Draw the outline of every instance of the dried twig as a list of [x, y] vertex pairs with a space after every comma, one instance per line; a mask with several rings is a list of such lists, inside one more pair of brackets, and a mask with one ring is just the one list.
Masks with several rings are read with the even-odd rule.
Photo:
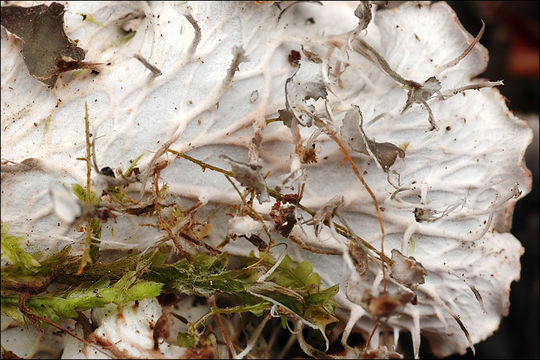
[[[374, 194], [370, 188], [361, 175], [357, 167], [345, 148], [334, 132], [327, 124], [320, 120], [319, 122], [327, 131], [329, 135], [336, 143], [340, 148], [353, 170], [353, 171], [371, 197], [376, 210], [377, 217], [379, 222], [381, 233], [381, 259], [384, 255], [384, 242], [385, 234], [381, 216], [380, 211], [377, 200]], [[385, 265], [383, 260], [381, 264], [383, 276], [383, 288], [386, 293], [386, 280]]]
[[[233, 344], [228, 333], [223, 324], [221, 317], [219, 313], [215, 313], [215, 318], [216, 322], [224, 340], [228, 347], [229, 351], [229, 355], [231, 358], [236, 357], [236, 352], [234, 348]], [[208, 301], [211, 308], [212, 307], [217, 308], [215, 297], [215, 295], [212, 295], [209, 299]]]

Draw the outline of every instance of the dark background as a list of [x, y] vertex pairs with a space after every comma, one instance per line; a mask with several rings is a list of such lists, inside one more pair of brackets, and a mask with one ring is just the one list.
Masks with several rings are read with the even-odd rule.
[[[540, 358], [539, 349], [539, 207], [540, 200], [539, 195], [538, 115], [539, 106], [539, 1], [448, 1], [449, 5], [455, 10], [463, 26], [474, 36], [480, 31], [482, 18], [486, 25], [485, 32], [480, 42], [489, 50], [490, 60], [487, 70], [479, 76], [493, 81], [503, 79], [505, 84], [498, 89], [508, 100], [508, 106], [518, 117], [534, 114], [528, 121], [535, 132], [535, 137], [526, 154], [527, 167], [533, 172], [533, 191], [517, 203], [514, 213], [512, 233], [520, 240], [526, 251], [521, 259], [522, 269], [520, 281], [513, 283], [510, 298], [511, 303], [509, 315], [502, 320], [499, 330], [491, 337], [475, 346], [477, 359], [500, 358]], [[469, 350], [466, 356], [452, 356], [447, 359], [474, 358]], [[422, 352], [423, 358], [433, 357], [425, 347]]]

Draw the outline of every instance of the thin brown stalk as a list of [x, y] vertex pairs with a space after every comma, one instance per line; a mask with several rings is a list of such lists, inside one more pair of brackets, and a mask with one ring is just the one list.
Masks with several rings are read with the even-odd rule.
[[[337, 233], [346, 238], [361, 243], [367, 248], [377, 254], [383, 263], [391, 264], [392, 263], [391, 259], [378, 250], [368, 242], [357, 235], [347, 230], [344, 226], [335, 223], [335, 228]], [[203, 170], [208, 169], [218, 172], [230, 177], [233, 177], [232, 172], [216, 167], [194, 158], [171, 149], [168, 149], [167, 151], [194, 163], [200, 166]], [[279, 201], [284, 201], [284, 195], [274, 189], [268, 188], [269, 195]], [[314, 217], [316, 212], [302, 205], [299, 201], [294, 204], [300, 209]], [[325, 220], [324, 224], [328, 226], [328, 220]], [[310, 248], [305, 249], [309, 250]]]
[[378, 319], [368, 339], [364, 348], [364, 352], [368, 349], [370, 342], [376, 330], [380, 324], [380, 322]]
[[274, 242], [272, 237], [269, 231], [264, 222], [264, 219], [253, 209], [251, 205], [246, 202], [240, 191], [236, 185], [231, 179], [230, 177], [226, 175], [227, 180], [230, 182], [238, 194], [241, 199], [242, 203], [250, 210], [250, 215], [260, 222], [262, 224], [263, 228], [269, 239], [269, 241], [266, 252], [268, 250]]
[[[330, 128], [327, 124], [321, 121], [321, 123], [325, 128], [328, 132], [329, 136], [333, 139], [340, 148], [353, 170], [353, 171], [371, 197], [376, 210], [377, 217], [379, 222], [381, 233], [381, 255], [384, 256], [384, 242], [385, 234], [381, 215], [377, 200], [374, 194], [370, 188], [361, 175], [356, 165], [341, 142], [335, 134]], [[386, 278], [385, 265], [383, 260], [381, 264], [383, 276], [383, 288], [386, 293]]]
[[[221, 317], [219, 313], [216, 313], [214, 316], [219, 329], [226, 344], [227, 344], [229, 351], [229, 355], [231, 358], [236, 356], [236, 352], [233, 345], [229, 335], [223, 324]], [[215, 307], [217, 308], [215, 297], [215, 295], [213, 295], [208, 299], [210, 307]]]
[[[87, 167], [86, 185], [85, 202], [86, 206], [90, 206], [90, 191], [91, 169], [91, 148], [89, 127], [88, 110], [87, 104], [85, 101], [85, 115], [84, 119], [85, 121], [86, 155], [85, 159]], [[79, 275], [83, 272], [86, 265], [90, 256], [92, 237], [92, 229], [91, 224], [92, 218], [88, 217], [86, 224], [86, 232], [85, 249], [78, 269], [75, 275]]]
[[480, 40], [484, 32], [485, 28], [485, 24], [483, 20], [481, 20], [482, 22], [482, 26], [478, 34], [468, 47], [457, 57], [451, 61], [442, 66], [437, 70], [437, 74], [439, 74], [443, 71], [447, 69], [451, 68], [456, 65], [464, 58], [465, 58]]
[[313, 248], [308, 246], [294, 236], [293, 235], [289, 235], [288, 239], [292, 241], [298, 245], [302, 249], [316, 253], [328, 255], [342, 255], [342, 251], [325, 250], [321, 249]]
[[159, 186], [158, 182], [159, 178], [159, 170], [154, 175], [155, 200], [154, 204], [156, 216], [158, 220], [158, 226], [166, 231], [170, 238], [173, 242], [175, 246], [182, 256], [186, 257], [191, 264], [191, 258], [187, 252], [185, 251], [170, 227], [161, 217], [161, 206], [158, 201], [159, 197]]

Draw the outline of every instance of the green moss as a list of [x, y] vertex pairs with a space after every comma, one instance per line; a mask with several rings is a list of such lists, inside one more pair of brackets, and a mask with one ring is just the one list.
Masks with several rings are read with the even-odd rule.
[[41, 121], [44, 121], [45, 132], [46, 134], [49, 130], [52, 119], [52, 114], [50, 115], [46, 118]]
[[84, 22], [85, 21], [94, 24], [101, 27], [103, 27], [105, 26], [96, 20], [95, 19], [92, 14], [78, 13], [76, 14], [82, 16]]
[[128, 177], [132, 174], [131, 173], [140, 159], [142, 158], [143, 154], [141, 154], [132, 162], [130, 166], [126, 171], [124, 174], [124, 176]]
[[[82, 203], [86, 203], [87, 192], [84, 188], [84, 187], [78, 184], [72, 184], [72, 191]], [[101, 201], [99, 197], [96, 194], [96, 193], [91, 190], [90, 189], [89, 196], [89, 204], [92, 205], [99, 205]]]
[[199, 339], [196, 335], [192, 335], [187, 333], [179, 332], [177, 335], [177, 344], [182, 347], [192, 348], [196, 345], [199, 340]]
[[[27, 300], [25, 305], [31, 312], [54, 322], [68, 318], [77, 318], [78, 312], [105, 306], [111, 303], [121, 305], [131, 301], [154, 297], [160, 294], [162, 284], [149, 281], [137, 281], [134, 270], [128, 273], [115, 283], [111, 284], [108, 278], [103, 278], [93, 283], [83, 283], [74, 289], [68, 291], [62, 290], [52, 294], [31, 297]], [[1, 298], [1, 309], [2, 315], [9, 316], [20, 322], [19, 295], [8, 295]]]
[[[216, 255], [200, 252], [188, 258], [183, 258], [171, 263], [167, 262], [173, 249], [165, 245], [143, 254], [136, 252], [124, 254], [109, 262], [99, 262], [99, 244], [102, 227], [99, 212], [109, 208], [123, 214], [157, 216], [160, 231], [173, 226], [190, 216], [180, 204], [167, 205], [172, 216], [162, 217], [159, 212], [168, 197], [166, 184], [135, 206], [127, 207], [133, 202], [120, 185], [111, 186], [106, 190], [116, 202], [110, 205], [90, 188], [91, 154], [88, 113], [85, 107], [85, 125], [87, 145], [86, 157], [79, 159], [87, 162], [87, 185], [73, 184], [72, 191], [83, 205], [82, 220], [86, 222], [86, 247], [82, 256], [70, 256], [71, 247], [67, 247], [58, 253], [43, 259], [27, 253], [23, 246], [25, 239], [8, 234], [8, 227], [2, 224], [2, 252], [12, 263], [2, 268], [2, 314], [11, 317], [20, 323], [31, 319], [33, 314], [53, 322], [68, 318], [76, 318], [79, 312], [112, 304], [124, 304], [131, 301], [155, 297], [161, 293], [185, 296], [190, 295], [206, 298], [225, 295], [239, 305], [230, 307], [212, 307], [208, 313], [190, 325], [188, 333], [178, 334], [178, 344], [192, 348], [199, 341], [195, 329], [216, 314], [230, 315], [248, 312], [260, 317], [271, 310], [282, 318], [283, 325], [287, 327], [287, 319], [296, 320], [300, 319], [324, 332], [326, 326], [337, 321], [334, 313], [336, 304], [331, 300], [338, 291], [338, 284], [322, 290], [320, 276], [313, 271], [313, 264], [307, 261], [296, 264], [284, 252], [277, 261], [269, 254], [262, 251], [258, 257], [252, 253], [235, 267], [230, 266], [228, 254], [215, 251]], [[182, 231], [198, 241], [204, 242], [205, 234], [213, 227], [210, 223], [196, 224], [203, 230], [200, 237], [195, 236], [191, 228]], [[131, 176], [136, 165], [141, 158], [141, 153], [124, 174], [125, 178]], [[48, 293], [44, 293], [51, 284], [70, 287]], [[230, 172], [199, 162], [203, 166], [230, 176]], [[19, 301], [20, 294], [31, 294], [22, 306]], [[176, 154], [189, 160], [195, 160], [181, 154]]]
[[414, 256], [415, 252], [415, 242], [412, 236], [409, 239], [408, 243], [411, 250], [411, 255]]
[[17, 265], [24, 269], [26, 273], [27, 272], [31, 272], [37, 267], [42, 266], [34, 257], [27, 253], [23, 250], [23, 246], [24, 238], [11, 235], [8, 234], [9, 228], [9, 224], [1, 223], [1, 248], [2, 254], [6, 256], [12, 264]]

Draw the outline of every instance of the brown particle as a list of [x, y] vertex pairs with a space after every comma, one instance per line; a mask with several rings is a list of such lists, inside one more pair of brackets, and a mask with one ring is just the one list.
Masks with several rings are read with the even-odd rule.
[[204, 345], [196, 349], [187, 349], [185, 355], [186, 358], [197, 359], [203, 359], [212, 358], [216, 356], [213, 349], [210, 345]]
[[157, 321], [153, 330], [154, 350], [158, 350], [159, 348], [159, 338], [161, 338], [165, 339], [169, 337], [170, 333], [170, 324], [168, 320], [168, 318], [169, 312], [165, 311], [164, 311], [162, 315]]
[[175, 304], [179, 302], [181, 298], [178, 296], [174, 294], [160, 294], [157, 298], [158, 301], [161, 306], [170, 306]]
[[164, 160], [157, 163], [156, 164], [154, 168], [155, 173], [156, 172], [159, 171], [163, 169], [168, 165], [168, 161], [166, 160]]
[[316, 152], [314, 147], [315, 145], [314, 143], [312, 147], [304, 147], [302, 146], [299, 152], [301, 163], [304, 164], [316, 163], [317, 161], [317, 157]]
[[288, 60], [291, 65], [294, 66], [298, 65], [301, 58], [301, 53], [295, 50], [291, 50], [290, 54], [288, 56]]

